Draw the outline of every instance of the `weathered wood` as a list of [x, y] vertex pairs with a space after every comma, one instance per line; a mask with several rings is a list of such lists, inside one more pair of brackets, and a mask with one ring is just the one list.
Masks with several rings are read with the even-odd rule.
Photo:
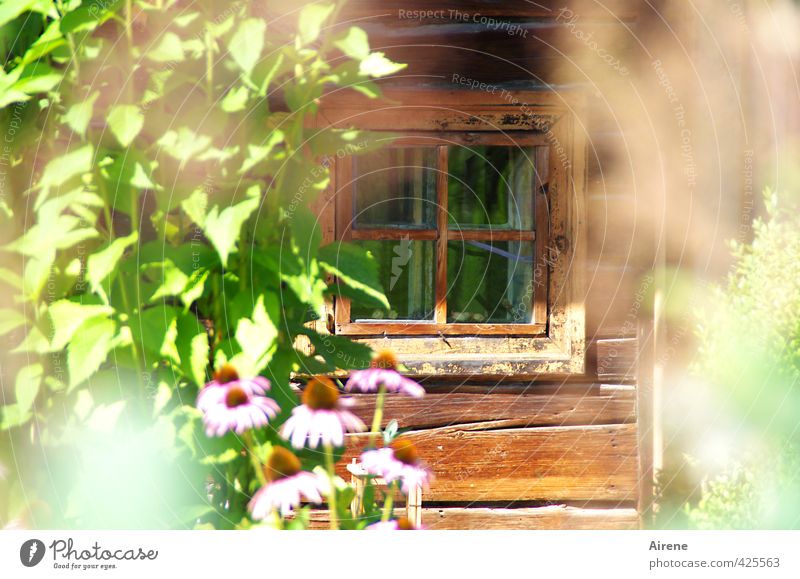
[[[384, 426], [391, 419], [396, 419], [401, 428], [429, 428], [477, 422], [489, 424], [492, 428], [608, 424], [631, 422], [635, 420], [635, 392], [632, 386], [597, 385], [588, 390], [542, 394], [534, 393], [428, 393], [422, 400], [399, 395], [387, 395], [384, 416]], [[357, 401], [356, 412], [367, 424], [371, 423], [375, 407], [376, 395], [354, 395]]]
[[[500, 508], [470, 508], [456, 507], [422, 508], [422, 523], [425, 529], [432, 530], [630, 530], [639, 528], [639, 519], [635, 509], [623, 508], [610, 509], [602, 508], [580, 508], [560, 505], [542, 507]], [[309, 528], [313, 530], [329, 530], [329, 511], [322, 509], [315, 509], [310, 512]], [[405, 509], [395, 509], [396, 516], [402, 516]]]
[[425, 527], [432, 530], [455, 530], [460, 529], [485, 530], [630, 530], [639, 528], [639, 519], [635, 509], [587, 509], [555, 505], [546, 507], [526, 508], [424, 508], [422, 512], [422, 520]]
[[[505, 336], [522, 335], [544, 335], [546, 324], [499, 324], [483, 323], [479, 324], [461, 323], [429, 323], [413, 321], [405, 322], [380, 322], [354, 322], [337, 325], [337, 333], [344, 335], [378, 336], [383, 335], [429, 336], [446, 335], [501, 335]], [[441, 308], [446, 307], [445, 300], [441, 301]]]
[[[603, 0], [599, 2], [595, 0], [538, 0], [534, 2], [512, 2], [500, 0], [449, 0], [434, 2], [409, 2], [402, 0], [351, 0], [345, 4], [339, 20], [344, 23], [351, 19], [388, 20], [397, 19], [401, 11], [421, 10], [428, 11], [433, 10], [442, 11], [448, 19], [456, 11], [461, 14], [513, 18], [555, 18], [562, 8], [569, 9], [583, 17], [591, 17], [595, 20], [604, 19], [616, 21], [635, 19], [641, 11], [642, 0]], [[431, 20], [437, 15], [430, 15]]]
[[[424, 501], [561, 500], [593, 500], [634, 501], [637, 497], [637, 445], [635, 425], [614, 425], [473, 431], [457, 426], [410, 432], [405, 435], [414, 441], [436, 478], [424, 495]], [[345, 465], [362, 451], [368, 441], [366, 435], [351, 435], [340, 467], [342, 476], [347, 476]]]
[[637, 374], [638, 355], [637, 346], [639, 341], [635, 338], [624, 338], [620, 339], [601, 339], [596, 342], [597, 354], [597, 374], [600, 380], [636, 380]]

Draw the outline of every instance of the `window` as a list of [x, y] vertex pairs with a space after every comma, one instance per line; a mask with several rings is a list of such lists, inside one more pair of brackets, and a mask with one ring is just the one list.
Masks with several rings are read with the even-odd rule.
[[584, 364], [583, 307], [576, 258], [581, 256], [582, 188], [574, 179], [576, 163], [583, 163], [569, 109], [549, 95], [522, 92], [502, 101], [487, 93], [416, 91], [387, 94], [388, 101], [359, 102], [342, 97], [323, 100], [318, 128], [355, 126], [365, 130], [394, 131], [383, 147], [361, 155], [338, 155], [333, 166], [333, 184], [321, 217], [332, 221], [331, 237], [362, 245], [374, 255], [391, 308], [388, 312], [354, 305], [341, 296], [332, 305], [333, 331], [365, 341], [376, 348], [389, 347], [400, 353], [405, 365], [420, 373], [458, 373], [517, 374], [581, 372]]

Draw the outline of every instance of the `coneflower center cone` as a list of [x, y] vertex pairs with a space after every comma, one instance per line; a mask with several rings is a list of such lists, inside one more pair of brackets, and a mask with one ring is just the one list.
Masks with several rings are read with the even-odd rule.
[[377, 354], [370, 363], [371, 368], [388, 369], [396, 370], [399, 363], [397, 358], [394, 353], [388, 350], [384, 350], [377, 353]]
[[283, 447], [275, 446], [264, 468], [264, 472], [266, 479], [270, 482], [296, 475], [302, 470], [300, 461], [295, 454]]
[[404, 464], [413, 465], [417, 463], [419, 458], [419, 454], [415, 445], [409, 440], [401, 438], [395, 440], [390, 444], [390, 448], [392, 448], [395, 458]]
[[334, 383], [329, 379], [325, 377], [316, 377], [309, 381], [302, 395], [302, 402], [311, 409], [318, 410], [330, 410], [336, 407], [340, 395], [338, 389]]
[[228, 391], [225, 398], [225, 403], [228, 408], [235, 408], [247, 403], [249, 401], [249, 397], [246, 391], [239, 386], [231, 386]]
[[214, 380], [220, 384], [224, 384], [240, 379], [237, 371], [232, 365], [228, 364], [224, 364], [214, 372]]

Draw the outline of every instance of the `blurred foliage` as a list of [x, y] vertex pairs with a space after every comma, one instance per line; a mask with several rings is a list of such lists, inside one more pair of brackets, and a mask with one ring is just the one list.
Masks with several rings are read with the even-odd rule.
[[[797, 415], [800, 404], [800, 241], [800, 214], [793, 210], [794, 198], [765, 190], [766, 218], [754, 220], [752, 243], [730, 242], [733, 264], [724, 286], [707, 286], [702, 306], [696, 311], [698, 352], [691, 369], [695, 381], [686, 393], [704, 416], [706, 425], [694, 424], [690, 427], [685, 417], [675, 431], [669, 433], [664, 469], [659, 475], [659, 505], [658, 526], [704, 528], [800, 528], [800, 431], [797, 427]], [[701, 460], [685, 449], [703, 444], [692, 439], [724, 438], [725, 453]], [[701, 397], [707, 388], [710, 396]]]
[[[56, 527], [235, 527], [244, 519], [246, 499], [254, 488], [254, 473], [237, 437], [205, 438], [194, 401], [214, 366], [229, 360], [244, 376], [262, 374], [272, 381], [271, 393], [283, 410], [273, 426], [279, 426], [297, 402], [289, 381], [294, 375], [366, 366], [371, 355], [367, 347], [341, 339], [315, 351], [298, 346], [298, 336], [313, 344], [325, 340], [307, 323], [323, 316], [330, 272], [337, 272], [350, 298], [373, 307], [388, 307], [370, 255], [357, 247], [320, 249], [321, 232], [308, 205], [329, 185], [328, 156], [370, 150], [369, 137], [350, 130], [309, 129], [322, 92], [338, 86], [375, 98], [381, 94], [373, 80], [403, 68], [370, 49], [366, 33], [357, 27], [335, 26], [340, 3], [296, 3], [282, 15], [266, 14], [266, 3], [207, 0], [27, 0], [0, 4], [0, 128], [2, 132], [0, 217], [4, 240], [1, 280], [7, 296], [0, 310], [0, 332], [5, 342], [0, 423], [0, 460], [7, 472], [0, 480], [0, 526]], [[277, 435], [273, 430], [256, 432], [258, 448], [266, 450]], [[321, 460], [309, 455], [306, 468]]]

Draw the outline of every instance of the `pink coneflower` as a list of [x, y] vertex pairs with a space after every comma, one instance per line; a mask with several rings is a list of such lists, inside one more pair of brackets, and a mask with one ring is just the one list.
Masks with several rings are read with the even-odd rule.
[[377, 522], [366, 527], [366, 530], [381, 531], [410, 530], [419, 530], [407, 517], [401, 517], [395, 520]]
[[388, 393], [399, 393], [418, 398], [424, 396], [425, 390], [420, 384], [404, 376], [397, 371], [398, 363], [397, 359], [393, 353], [388, 351], [382, 351], [372, 360], [370, 368], [354, 372], [348, 380], [344, 389], [349, 392], [355, 391], [365, 393], [377, 392], [382, 385]]
[[325, 377], [314, 377], [308, 383], [302, 394], [302, 404], [294, 408], [291, 416], [284, 425], [281, 434], [296, 448], [301, 448], [307, 443], [310, 448], [316, 448], [320, 442], [327, 446], [343, 446], [345, 432], [362, 432], [365, 428], [364, 423], [346, 408], [352, 406], [354, 400], [340, 397], [339, 390], [331, 380]]
[[275, 446], [264, 468], [264, 473], [268, 483], [257, 491], [249, 503], [248, 508], [253, 519], [262, 520], [268, 517], [271, 512], [278, 510], [283, 517], [300, 504], [303, 496], [310, 501], [318, 504], [322, 502], [321, 494], [326, 488], [325, 482], [315, 475], [301, 470], [301, 464], [297, 456], [284, 447]]
[[265, 378], [260, 376], [245, 379], [239, 378], [237, 371], [231, 366], [226, 364], [215, 372], [213, 381], [209, 382], [198, 395], [197, 406], [204, 414], [204, 421], [207, 436], [220, 436], [233, 429], [237, 434], [241, 434], [246, 430], [267, 425], [270, 419], [275, 418], [280, 409], [275, 401], [264, 395], [270, 388], [270, 382]]
[[412, 489], [419, 486], [427, 488], [431, 478], [431, 473], [420, 461], [416, 446], [409, 440], [401, 438], [392, 442], [388, 447], [365, 451], [361, 456], [361, 464], [364, 470], [370, 474], [381, 477], [388, 483], [400, 480], [402, 492], [408, 495]]

